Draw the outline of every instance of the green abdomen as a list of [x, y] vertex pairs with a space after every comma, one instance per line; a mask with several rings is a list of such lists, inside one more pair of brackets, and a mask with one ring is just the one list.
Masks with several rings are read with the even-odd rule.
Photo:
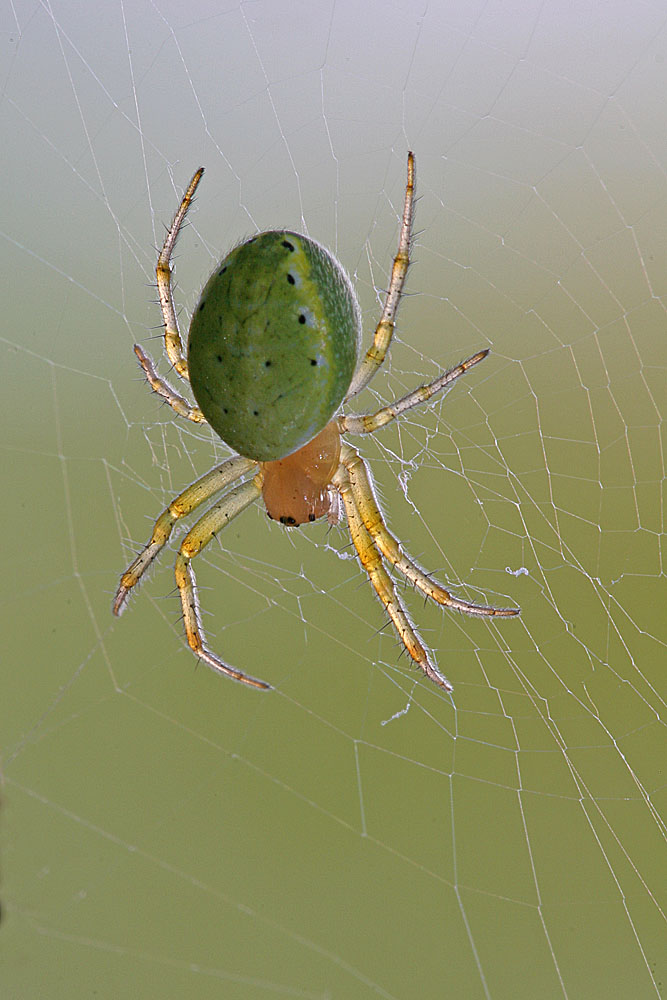
[[194, 395], [209, 424], [230, 447], [246, 457], [268, 462], [284, 457], [308, 442], [325, 427], [344, 399], [356, 366], [360, 333], [360, 315], [356, 297], [342, 267], [324, 247], [306, 237], [287, 231], [264, 232], [237, 247], [223, 260], [205, 286], [191, 322], [188, 349], [189, 374]]

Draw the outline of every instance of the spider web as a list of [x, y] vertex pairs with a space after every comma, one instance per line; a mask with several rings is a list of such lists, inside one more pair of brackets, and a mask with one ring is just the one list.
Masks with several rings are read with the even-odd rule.
[[[3, 15], [2, 131], [5, 304], [5, 467], [12, 485], [5, 540], [3, 715], [3, 997], [127, 995], [225, 997], [656, 997], [665, 990], [665, 695], [664, 454], [666, 239], [665, 14], [661, 4], [469, 3], [122, 3], [44, 2], [15, 2]], [[418, 409], [360, 446], [371, 467], [389, 524], [414, 557], [465, 599], [522, 607], [521, 619], [493, 624], [442, 613], [403, 588], [411, 613], [455, 688], [451, 698], [415, 675], [340, 532], [321, 523], [294, 533], [278, 529], [257, 507], [233, 523], [196, 563], [209, 640], [228, 661], [276, 685], [264, 696], [200, 670], [183, 644], [168, 552], [119, 622], [109, 612], [115, 583], [169, 498], [227, 453], [208, 431], [179, 422], [142, 385], [130, 346], [137, 340], [160, 358], [159, 312], [151, 300], [155, 251], [192, 171], [202, 162], [207, 171], [175, 264], [183, 326], [214, 260], [244, 235], [277, 225], [304, 230], [334, 250], [354, 278], [368, 336], [377, 317], [396, 241], [408, 148], [416, 151], [419, 195], [414, 256], [390, 361], [358, 402], [366, 409], [400, 395], [484, 346], [493, 352], [434, 406]]]

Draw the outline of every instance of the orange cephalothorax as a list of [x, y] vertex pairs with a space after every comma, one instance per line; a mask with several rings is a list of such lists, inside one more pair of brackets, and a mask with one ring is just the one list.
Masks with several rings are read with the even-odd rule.
[[263, 500], [269, 517], [289, 526], [297, 526], [328, 514], [331, 504], [329, 493], [333, 476], [339, 464], [341, 443], [337, 421], [333, 420], [313, 440], [285, 458], [261, 464]]

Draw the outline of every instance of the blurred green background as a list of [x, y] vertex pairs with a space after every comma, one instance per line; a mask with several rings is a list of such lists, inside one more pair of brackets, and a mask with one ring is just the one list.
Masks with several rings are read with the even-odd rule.
[[[1, 997], [441, 998], [658, 997], [666, 984], [664, 441], [667, 245], [665, 14], [661, 4], [470, 3], [94, 2], [20, 2], [2, 13], [2, 220], [5, 521], [3, 593]], [[131, 347], [136, 340], [160, 357], [159, 312], [152, 299], [156, 251], [187, 181], [201, 163], [207, 172], [176, 258], [177, 300], [183, 325], [214, 262], [235, 242], [261, 228], [284, 226], [306, 231], [334, 250], [354, 279], [370, 336], [395, 249], [409, 147], [416, 152], [419, 197], [414, 255], [390, 364], [359, 403], [370, 410], [486, 346], [493, 353], [443, 400], [362, 443], [391, 526], [414, 556], [466, 599], [521, 605], [522, 619], [496, 625], [442, 613], [406, 590], [406, 602], [455, 689], [451, 698], [416, 675], [406, 661], [341, 532], [321, 524], [287, 533], [254, 508], [228, 528], [196, 567], [212, 648], [276, 688], [264, 695], [212, 675], [184, 649], [169, 551], [118, 622], [109, 611], [117, 580], [169, 499], [226, 453], [205, 429], [178, 423], [141, 382]]]

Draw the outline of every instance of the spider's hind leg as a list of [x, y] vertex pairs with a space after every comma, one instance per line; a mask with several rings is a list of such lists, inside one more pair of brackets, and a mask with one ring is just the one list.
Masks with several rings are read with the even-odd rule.
[[188, 367], [184, 352], [174, 305], [171, 283], [171, 258], [178, 235], [205, 169], [201, 167], [193, 175], [179, 207], [168, 230], [163, 247], [159, 255], [156, 269], [158, 293], [165, 329], [165, 351], [171, 363], [180, 377], [189, 380]]
[[[174, 305], [171, 278], [171, 258], [178, 235], [204, 171], [200, 168], [192, 178], [169, 228], [156, 267], [158, 295], [163, 319], [165, 350], [168, 358], [179, 377], [189, 382], [188, 364], [185, 356]], [[138, 344], [134, 344], [134, 351], [152, 389], [166, 401], [178, 415], [197, 423], [206, 422], [200, 407], [193, 406], [164, 380], [158, 375], [153, 361]]]
[[407, 162], [407, 177], [403, 212], [397, 252], [393, 262], [389, 287], [386, 293], [382, 313], [374, 334], [373, 342], [354, 374], [346, 399], [350, 399], [367, 386], [384, 361], [394, 333], [397, 312], [410, 261], [410, 248], [414, 208], [415, 182], [415, 160], [413, 152], [409, 152]]

